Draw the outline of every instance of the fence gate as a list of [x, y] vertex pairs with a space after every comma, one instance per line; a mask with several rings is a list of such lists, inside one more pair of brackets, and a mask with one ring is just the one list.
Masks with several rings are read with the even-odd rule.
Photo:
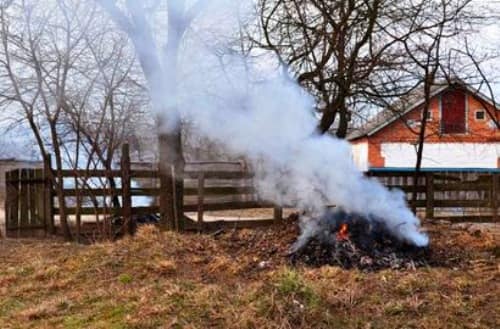
[[53, 229], [52, 203], [51, 190], [50, 186], [43, 169], [16, 169], [6, 173], [6, 190], [5, 211], [6, 233], [8, 237], [38, 236], [42, 236]]

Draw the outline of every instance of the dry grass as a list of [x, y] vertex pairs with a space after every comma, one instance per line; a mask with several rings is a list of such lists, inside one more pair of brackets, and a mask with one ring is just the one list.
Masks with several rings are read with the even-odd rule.
[[143, 227], [133, 239], [127, 238], [115, 243], [104, 243], [88, 246], [53, 241], [33, 240], [0, 240], [0, 328], [496, 328], [500, 323], [498, 242], [488, 233], [454, 229], [438, 226], [430, 228], [435, 249], [451, 257], [462, 257], [457, 266], [420, 268], [414, 271], [400, 271], [386, 270], [368, 273], [334, 267], [311, 268], [290, 266], [283, 255], [296, 233], [294, 229], [283, 227], [253, 230], [229, 231], [219, 236], [188, 234], [162, 233], [151, 227]]

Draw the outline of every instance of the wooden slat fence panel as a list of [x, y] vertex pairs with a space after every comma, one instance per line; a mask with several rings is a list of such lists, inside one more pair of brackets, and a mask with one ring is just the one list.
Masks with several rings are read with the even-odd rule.
[[[420, 174], [417, 187], [418, 197], [417, 208], [425, 208], [427, 218], [433, 218], [435, 209], [456, 212], [459, 208], [463, 213], [464, 218], [470, 219], [477, 217], [478, 220], [484, 221], [486, 217], [483, 215], [472, 216], [464, 214], [472, 211], [487, 212], [491, 212], [490, 221], [497, 221], [499, 196], [498, 195], [498, 179], [499, 173], [493, 169], [491, 172], [485, 171], [452, 171], [439, 170], [431, 172], [425, 171]], [[390, 188], [398, 188], [402, 190], [406, 193], [408, 200], [411, 200], [411, 193], [414, 189], [412, 182], [413, 173], [406, 171], [380, 171], [378, 172], [368, 172], [369, 176], [375, 177]]]

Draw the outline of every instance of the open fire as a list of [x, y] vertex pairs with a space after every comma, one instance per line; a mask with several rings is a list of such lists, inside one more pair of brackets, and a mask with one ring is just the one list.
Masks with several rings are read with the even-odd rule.
[[421, 266], [427, 265], [430, 252], [429, 247], [418, 247], [407, 242], [402, 241], [393, 235], [385, 222], [373, 217], [368, 218], [357, 214], [348, 213], [338, 209], [326, 211], [322, 216], [302, 218], [301, 234], [291, 249], [290, 255], [292, 262], [303, 262], [310, 265], [339, 265], [346, 268], [359, 268], [365, 270], [375, 270], [383, 268], [404, 269], [409, 269]]
[[344, 223], [343, 222], [340, 226], [340, 228], [337, 233], [336, 235], [336, 239], [340, 241], [348, 239], [349, 235], [348, 228], [348, 224]]

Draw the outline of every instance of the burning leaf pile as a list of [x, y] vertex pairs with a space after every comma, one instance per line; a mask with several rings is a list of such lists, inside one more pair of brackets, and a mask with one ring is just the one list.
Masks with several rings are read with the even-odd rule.
[[302, 229], [302, 233], [292, 248], [290, 255], [291, 261], [295, 263], [300, 262], [313, 266], [330, 265], [337, 265], [346, 268], [358, 268], [364, 270], [376, 270], [384, 268], [401, 269], [412, 269], [422, 266], [431, 265], [431, 253], [429, 247], [419, 247], [399, 240], [392, 235], [384, 222], [375, 218], [368, 218], [355, 214], [349, 214], [340, 210], [326, 211], [323, 216], [316, 218], [305, 218], [306, 224]]

